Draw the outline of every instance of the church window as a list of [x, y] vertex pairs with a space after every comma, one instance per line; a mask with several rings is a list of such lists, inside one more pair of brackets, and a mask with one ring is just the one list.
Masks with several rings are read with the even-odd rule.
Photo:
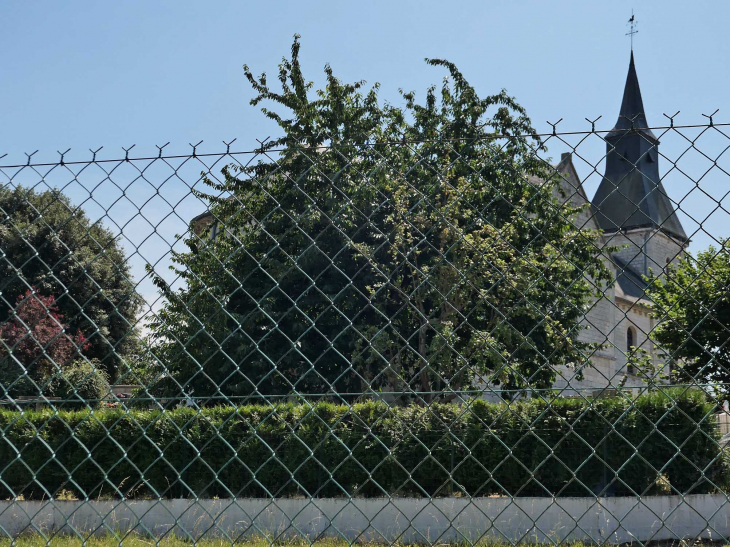
[[[627, 356], [630, 357], [632, 356], [635, 345], [635, 331], [633, 327], [629, 327], [627, 330]], [[635, 374], [635, 367], [630, 364], [627, 367], [627, 373], [631, 375]]]

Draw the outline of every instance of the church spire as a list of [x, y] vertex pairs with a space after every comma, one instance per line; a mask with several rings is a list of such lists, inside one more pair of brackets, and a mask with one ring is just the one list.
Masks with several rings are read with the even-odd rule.
[[643, 101], [636, 71], [633, 51], [632, 50], [630, 61], [619, 117], [614, 127], [608, 136], [613, 136], [624, 133], [633, 128], [639, 131], [654, 141], [658, 144], [658, 141], [652, 131], [648, 128], [648, 124], [644, 109]]
[[682, 241], [688, 239], [659, 177], [658, 162], [659, 158], [658, 149], [659, 141], [648, 127], [632, 50], [619, 118], [615, 126], [605, 138], [607, 146], [605, 175], [592, 201], [599, 227], [606, 232], [627, 231], [641, 228], [658, 229]]

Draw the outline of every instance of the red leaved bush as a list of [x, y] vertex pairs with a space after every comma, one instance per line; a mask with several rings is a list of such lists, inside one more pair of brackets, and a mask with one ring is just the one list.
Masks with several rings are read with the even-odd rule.
[[41, 295], [32, 290], [27, 290], [24, 295], [19, 295], [14, 313], [7, 322], [0, 326], [0, 338], [4, 343], [0, 348], [0, 358], [6, 356], [8, 352], [6, 346], [11, 348], [13, 356], [25, 367], [31, 377], [40, 378], [57, 368], [68, 364], [80, 355], [82, 351], [89, 346], [80, 330], [74, 335], [67, 334], [63, 315], [59, 313], [54, 297]]

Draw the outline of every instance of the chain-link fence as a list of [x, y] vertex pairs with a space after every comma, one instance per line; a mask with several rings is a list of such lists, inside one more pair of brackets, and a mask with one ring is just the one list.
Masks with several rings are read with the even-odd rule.
[[111, 535], [116, 543], [133, 537], [275, 541], [410, 542], [611, 542], [707, 539], [726, 542], [730, 534], [729, 469], [724, 450], [728, 419], [730, 284], [728, 136], [724, 125], [710, 122], [704, 125], [624, 128], [468, 139], [400, 139], [361, 143], [264, 142], [255, 151], [206, 153], [199, 143], [185, 155], [168, 155], [162, 147], [150, 157], [103, 159], [97, 150], [89, 161], [25, 162], [0, 166], [0, 497], [0, 535], [7, 539], [30, 533], [50, 543], [62, 536]]

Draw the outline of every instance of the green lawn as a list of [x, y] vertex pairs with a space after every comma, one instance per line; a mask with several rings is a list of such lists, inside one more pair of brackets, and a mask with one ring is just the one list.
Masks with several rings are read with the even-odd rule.
[[[195, 545], [199, 547], [228, 547], [232, 545], [231, 540], [219, 539], [200, 540], [196, 542], [169, 537], [156, 541], [152, 538], [135, 535], [117, 538], [110, 535], [102, 537], [49, 536], [45, 538], [37, 534], [18, 537], [13, 543], [9, 538], [0, 539], [0, 546], [27, 547], [38, 547], [49, 545], [56, 547], [68, 547], [84, 545], [86, 547], [117, 547], [121, 544], [125, 547], [147, 547], [151, 546], [172, 547], [191, 547]], [[235, 543], [236, 546], [249, 547], [270, 547], [271, 543], [265, 540], [249, 540]], [[316, 543], [317, 547], [348, 547], [348, 543], [344, 541], [330, 540], [323, 540]], [[282, 547], [308, 547], [310, 543], [301, 541], [291, 541], [289, 542], [277, 542], [276, 545]]]
[[[12, 542], [8, 539], [0, 540], [0, 546], [29, 547], [39, 547], [49, 545], [56, 547], [68, 547], [84, 545], [86, 547], [116, 547], [120, 546], [120, 540], [111, 536], [103, 537], [94, 537], [84, 540], [78, 537], [62, 536], [57, 536], [47, 539], [38, 535], [21, 537]], [[230, 540], [217, 539], [196, 541], [168, 538], [163, 539], [156, 542], [154, 539], [137, 536], [129, 536], [122, 539], [121, 544], [125, 547], [146, 547], [159, 545], [161, 547], [191, 547], [195, 545], [199, 547], [229, 547], [233, 544]], [[324, 540], [314, 543], [318, 547], [349, 547], [348, 543], [344, 541], [328, 540]], [[270, 547], [270, 542], [264, 540], [236, 542], [235, 546], [248, 547]], [[301, 541], [293, 542], [276, 542], [276, 547], [309, 547], [309, 543]], [[377, 544], [368, 544], [375, 547]]]
[[[131, 535], [121, 538], [116, 538], [112, 536], [96, 537], [49, 536], [45, 538], [39, 535], [35, 534], [20, 537], [11, 542], [9, 538], [0, 539], [0, 547], [8, 546], [19, 547], [39, 547], [49, 545], [56, 547], [68, 547], [84, 545], [86, 547], [117, 547], [121, 544], [125, 547], [147, 547], [151, 546], [172, 547], [227, 547], [234, 545], [244, 547], [269, 547], [273, 544], [263, 539], [257, 540], [248, 540], [232, 544], [231, 540], [215, 539], [194, 541], [172, 538], [166, 538], [156, 541], [154, 539], [137, 535]], [[314, 544], [318, 547], [349, 547], [349, 543], [343, 540], [326, 539], [318, 541]], [[275, 547], [309, 547], [310, 543], [303, 541], [282, 541], [274, 543]], [[479, 547], [510, 547], [509, 543], [496, 543], [480, 542]], [[365, 543], [359, 544], [366, 547], [385, 547], [387, 544]], [[570, 547], [587, 547], [581, 543], [563, 544]], [[529, 543], [529, 547], [539, 547], [541, 546]], [[439, 546], [445, 547], [449, 544], [439, 543]], [[468, 544], [451, 544], [466, 547]], [[699, 543], [692, 546], [698, 547]]]
[[[264, 539], [256, 540], [249, 540], [233, 543], [228, 540], [220, 539], [200, 540], [196, 542], [174, 538], [166, 538], [156, 541], [150, 538], [137, 535], [129, 535], [125, 537], [116, 538], [110, 535], [103, 537], [94, 537], [48, 536], [47, 538], [34, 534], [19, 537], [13, 541], [7, 538], [0, 539], [0, 547], [39, 547], [49, 545], [56, 547], [70, 547], [74, 546], [95, 547], [147, 547], [151, 546], [172, 547], [228, 547], [232, 545], [243, 547], [271, 547], [272, 543]], [[694, 541], [688, 539], [685, 543], [665, 541], [649, 543], [657, 547], [685, 547], [690, 545], [694, 547], [730, 547], [722, 542]], [[343, 540], [325, 539], [313, 544], [318, 547], [349, 547], [349, 543]], [[273, 544], [277, 547], [309, 547], [311, 543], [304, 541], [278, 541]], [[478, 542], [479, 547], [512, 547], [510, 543], [485, 542]], [[437, 543], [438, 547], [467, 547], [467, 543], [457, 543], [453, 544]], [[588, 547], [588, 544], [577, 542], [560, 544], [566, 547]], [[525, 543], [523, 547], [555, 547], [554, 545]], [[365, 547], [384, 547], [388, 544], [368, 543], [359, 543]], [[636, 543], [637, 547], [642, 544]]]

